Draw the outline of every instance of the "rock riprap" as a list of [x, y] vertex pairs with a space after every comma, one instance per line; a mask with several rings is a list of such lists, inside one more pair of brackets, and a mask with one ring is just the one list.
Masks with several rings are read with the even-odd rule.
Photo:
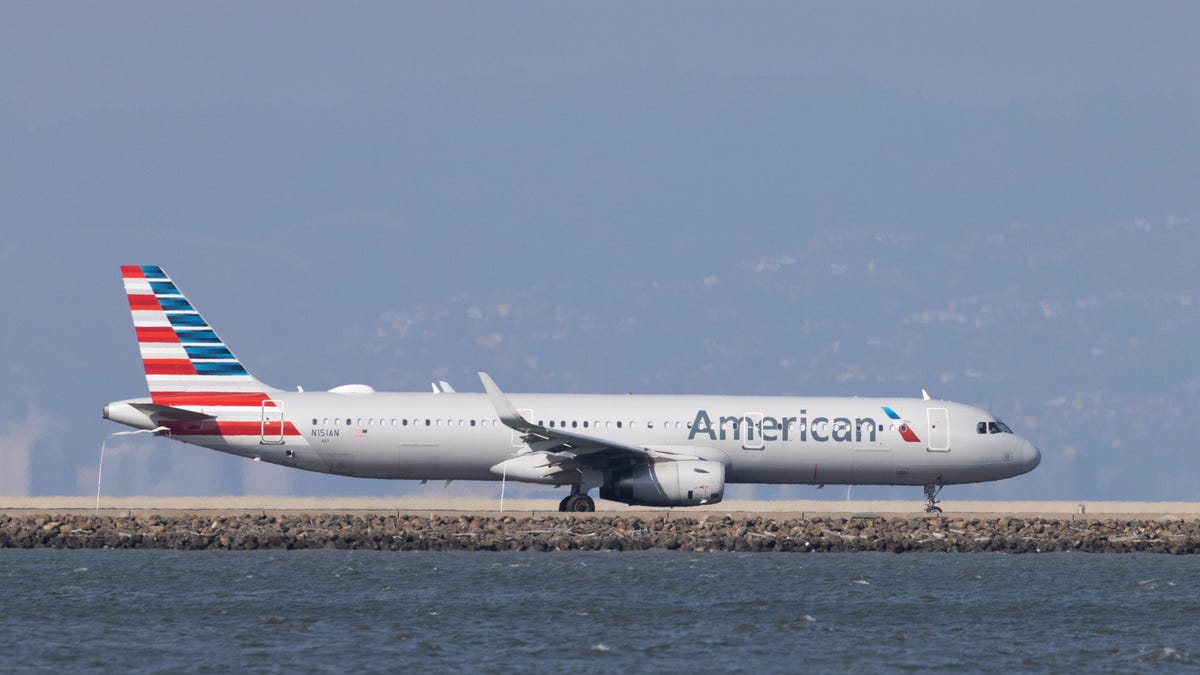
[[900, 518], [816, 517], [785, 519], [707, 515], [697, 518], [668, 515], [657, 517], [544, 515], [531, 517], [454, 515], [356, 514], [135, 515], [121, 516], [79, 514], [0, 515], [0, 548], [143, 548], [197, 550], [313, 549], [521, 551], [670, 549], [687, 551], [812, 552], [993, 552], [1022, 553], [1070, 551], [1115, 553], [1136, 552], [1187, 554], [1200, 552], [1200, 520], [1064, 519], [1037, 517], [916, 517]]

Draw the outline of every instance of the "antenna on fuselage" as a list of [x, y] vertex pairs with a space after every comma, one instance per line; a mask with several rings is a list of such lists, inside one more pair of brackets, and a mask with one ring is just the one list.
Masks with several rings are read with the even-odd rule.
[[921, 391], [923, 399], [926, 400], [931, 400], [930, 396], [925, 389], [922, 389]]

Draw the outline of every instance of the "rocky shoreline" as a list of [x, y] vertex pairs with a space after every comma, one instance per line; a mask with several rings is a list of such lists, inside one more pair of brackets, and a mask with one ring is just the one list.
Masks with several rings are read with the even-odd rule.
[[1074, 519], [1036, 517], [1006, 517], [920, 516], [887, 518], [862, 516], [779, 519], [709, 515], [698, 518], [665, 516], [647, 518], [616, 515], [577, 516], [553, 514], [526, 517], [504, 516], [371, 514], [263, 515], [137, 515], [121, 516], [74, 514], [0, 515], [0, 548], [80, 548], [210, 550], [308, 549], [515, 551], [601, 550], [608, 551], [659, 549], [691, 551], [802, 552], [989, 552], [1026, 553], [1064, 551], [1111, 553], [1145, 552], [1187, 554], [1200, 553], [1200, 520]]

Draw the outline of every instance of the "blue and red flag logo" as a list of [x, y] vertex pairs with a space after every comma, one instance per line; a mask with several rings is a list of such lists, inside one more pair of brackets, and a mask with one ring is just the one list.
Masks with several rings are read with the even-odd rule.
[[907, 422], [903, 421], [899, 415], [888, 406], [881, 407], [885, 413], [890, 419], [901, 422], [897, 429], [903, 439], [907, 442], [915, 442], [919, 444], [920, 440]]

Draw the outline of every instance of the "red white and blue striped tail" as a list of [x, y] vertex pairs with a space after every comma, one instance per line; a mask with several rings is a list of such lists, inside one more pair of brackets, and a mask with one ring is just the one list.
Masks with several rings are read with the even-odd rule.
[[270, 391], [277, 391], [261, 383], [249, 373], [159, 266], [122, 266], [121, 270], [151, 397], [154, 403], [173, 406], [260, 406]]

